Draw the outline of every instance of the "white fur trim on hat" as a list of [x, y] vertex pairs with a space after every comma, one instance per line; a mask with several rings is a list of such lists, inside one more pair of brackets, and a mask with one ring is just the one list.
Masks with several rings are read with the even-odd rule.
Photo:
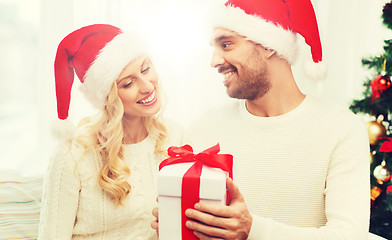
[[85, 96], [96, 108], [101, 109], [106, 105], [107, 98], [113, 83], [118, 77], [124, 68], [133, 60], [142, 55], [148, 55], [148, 50], [143, 41], [137, 37], [137, 34], [133, 34], [126, 32], [128, 33], [121, 33], [112, 39], [101, 51], [93, 63], [86, 72], [83, 84], [80, 86], [80, 90], [84, 93]]
[[232, 6], [225, 6], [214, 12], [212, 18], [213, 27], [220, 27], [234, 31], [252, 41], [260, 44], [264, 47], [270, 49], [275, 50], [279, 56], [287, 60], [290, 64], [294, 64], [297, 54], [296, 33], [293, 32], [264, 19], [259, 16], [246, 14], [241, 8]]

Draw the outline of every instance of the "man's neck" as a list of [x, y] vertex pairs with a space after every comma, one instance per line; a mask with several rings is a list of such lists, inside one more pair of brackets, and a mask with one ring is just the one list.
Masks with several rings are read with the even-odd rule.
[[305, 98], [305, 96], [299, 89], [295, 81], [291, 70], [291, 66], [287, 64], [276, 64], [271, 67], [270, 64], [270, 71], [269, 76], [271, 83], [272, 87], [265, 95], [259, 98], [252, 100], [246, 100], [246, 106], [248, 111], [252, 114], [256, 116], [265, 117], [269, 117], [278, 116], [289, 112], [299, 106]]
[[268, 96], [267, 94], [261, 98], [251, 101], [246, 99], [246, 105], [248, 112], [256, 116], [263, 117], [270, 117], [282, 115], [289, 112], [299, 106], [305, 98], [305, 95], [300, 92], [290, 97], [286, 96], [278, 96], [280, 97], [272, 96]]

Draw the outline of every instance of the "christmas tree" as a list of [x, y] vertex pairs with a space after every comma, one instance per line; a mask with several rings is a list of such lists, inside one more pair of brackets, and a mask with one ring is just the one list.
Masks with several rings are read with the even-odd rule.
[[[371, 208], [370, 231], [371, 232], [388, 239], [392, 239], [392, 182], [391, 178], [392, 162], [392, 90], [390, 77], [392, 73], [392, 39], [385, 40], [384, 51], [381, 55], [362, 59], [362, 65], [368, 68], [374, 70], [374, 77], [367, 80], [364, 84], [365, 89], [363, 93], [363, 99], [359, 100], [354, 100], [349, 108], [355, 113], [363, 113], [374, 116], [375, 120], [368, 122], [367, 127], [369, 135], [371, 162], [370, 161], [371, 193]], [[383, 22], [388, 28], [392, 30], [392, 1], [384, 6], [382, 16]]]

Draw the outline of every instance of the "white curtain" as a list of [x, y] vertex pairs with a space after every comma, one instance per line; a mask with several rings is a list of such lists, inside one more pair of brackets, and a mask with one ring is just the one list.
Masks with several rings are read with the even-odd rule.
[[[20, 171], [24, 175], [34, 175], [43, 173], [56, 144], [50, 133], [50, 126], [57, 116], [54, 88], [53, 63], [58, 44], [65, 35], [82, 26], [95, 23], [110, 23], [124, 28], [131, 27], [136, 24], [150, 30], [151, 38], [155, 54], [154, 59], [158, 68], [162, 85], [168, 101], [165, 111], [166, 116], [186, 125], [206, 108], [219, 105], [228, 100], [220, 74], [209, 66], [209, 58], [212, 50], [208, 43], [209, 33], [203, 29], [201, 16], [215, 1], [207, 0], [196, 1], [182, 0], [82, 0], [0, 0], [0, 94], [0, 150], [0, 168]], [[362, 84], [372, 73], [362, 67], [361, 61], [362, 57], [373, 56], [382, 53], [383, 40], [391, 37], [390, 31], [383, 26], [380, 18], [382, 8], [387, 1], [361, 0], [354, 1], [313, 0], [318, 20], [323, 47], [325, 61], [328, 67], [328, 78], [321, 82], [314, 82], [306, 79], [302, 74], [300, 66], [294, 66], [294, 74], [302, 91], [347, 107], [354, 98], [361, 98]], [[83, 99], [77, 88], [80, 83], [75, 78], [75, 86], [72, 93], [70, 117], [75, 123], [87, 113], [93, 113], [94, 109]], [[10, 14], [13, 10], [17, 16]], [[19, 26], [16, 31], [14, 25]]]

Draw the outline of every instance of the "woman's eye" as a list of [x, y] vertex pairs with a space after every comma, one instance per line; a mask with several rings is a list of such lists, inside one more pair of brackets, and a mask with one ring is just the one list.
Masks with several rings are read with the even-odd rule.
[[127, 88], [131, 86], [133, 82], [134, 81], [130, 81], [124, 85], [123, 84], [123, 88]]
[[141, 72], [141, 73], [145, 73], [149, 71], [148, 70], [151, 68], [148, 66], [144, 68]]

